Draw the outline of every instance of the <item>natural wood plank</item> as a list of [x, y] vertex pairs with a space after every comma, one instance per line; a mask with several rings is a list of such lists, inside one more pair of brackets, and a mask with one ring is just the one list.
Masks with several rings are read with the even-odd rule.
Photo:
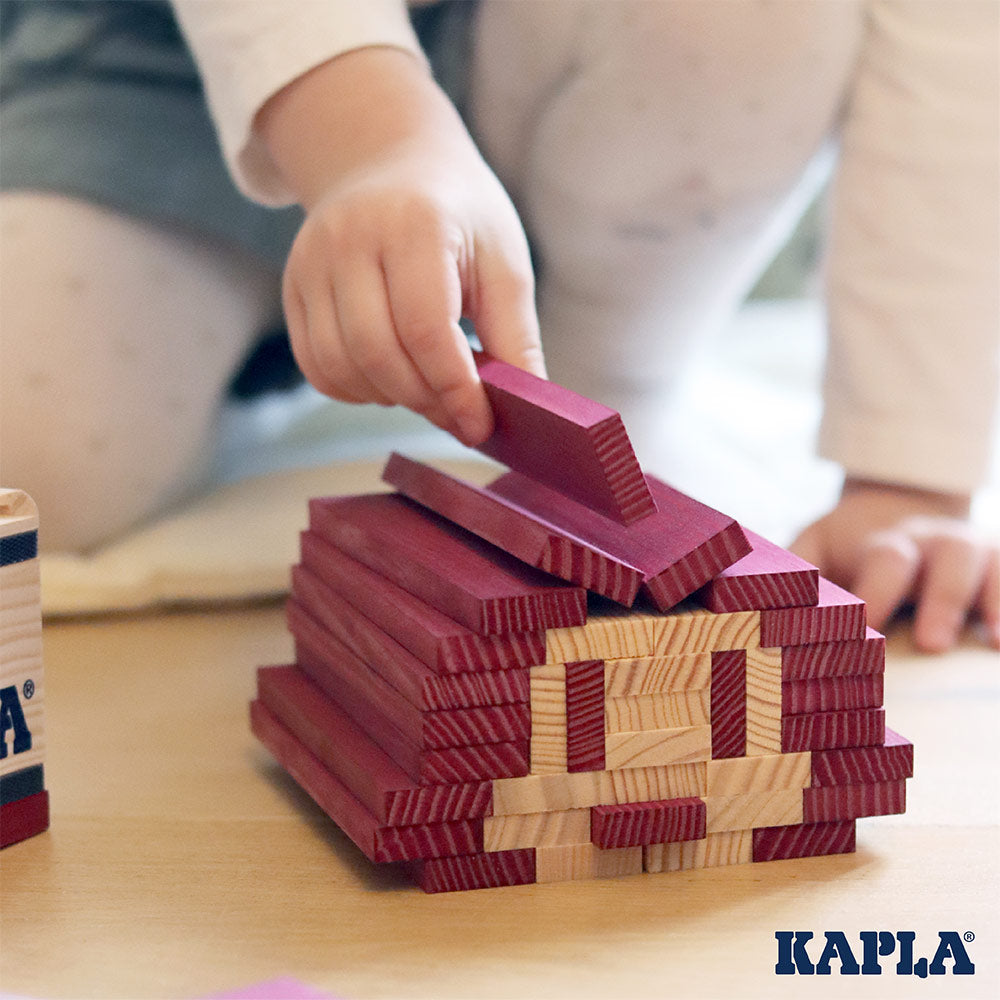
[[642, 873], [642, 847], [631, 847], [603, 850], [591, 844], [536, 848], [536, 881], [541, 883], [588, 879], [603, 879]]
[[607, 734], [605, 738], [605, 753], [606, 765], [609, 770], [674, 764], [708, 760], [711, 756], [711, 727], [706, 725], [640, 732]]
[[708, 688], [711, 681], [712, 653], [696, 653], [670, 656], [623, 658], [605, 660], [605, 692], [607, 697], [611, 698], [660, 693], [694, 691]]
[[532, 669], [530, 676], [530, 702], [531, 724], [530, 749], [530, 773], [535, 774], [559, 773], [567, 771], [566, 669], [564, 664], [548, 664]]
[[589, 807], [551, 812], [487, 817], [484, 821], [484, 850], [497, 851], [526, 848], [561, 846], [591, 843], [591, 820]]
[[757, 791], [729, 796], [706, 796], [704, 800], [706, 807], [706, 828], [709, 833], [715, 833], [763, 827], [791, 825], [803, 822], [803, 790], [798, 788], [770, 791]]
[[761, 648], [747, 650], [746, 671], [746, 755], [782, 753], [782, 688], [781, 675], [782, 650]]
[[644, 848], [644, 870], [648, 872], [667, 872], [752, 863], [752, 830], [737, 830], [718, 833], [709, 833], [701, 840], [652, 845]]
[[751, 756], [707, 762], [707, 796], [725, 796], [777, 790], [809, 787], [812, 782], [812, 755], [808, 752]]
[[697, 691], [663, 693], [607, 699], [604, 704], [604, 723], [606, 732], [631, 732], [710, 724], [710, 701], [708, 689], [702, 689]]

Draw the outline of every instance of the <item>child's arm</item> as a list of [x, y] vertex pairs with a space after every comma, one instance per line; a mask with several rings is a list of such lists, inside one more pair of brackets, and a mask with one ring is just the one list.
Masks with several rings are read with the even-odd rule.
[[285, 181], [308, 211], [286, 267], [283, 298], [293, 347], [305, 374], [318, 389], [341, 400], [406, 405], [470, 444], [482, 442], [491, 432], [492, 416], [458, 320], [465, 314], [475, 323], [478, 336], [489, 353], [544, 375], [534, 298], [533, 277], [526, 239], [512, 203], [479, 154], [458, 115], [420, 60], [399, 49], [372, 47], [341, 54], [290, 83], [264, 105], [255, 125]]
[[870, 626], [881, 629], [901, 604], [915, 603], [914, 642], [927, 652], [940, 652], [954, 646], [969, 614], [980, 617], [990, 643], [1000, 649], [1000, 548], [968, 523], [970, 497], [848, 478], [838, 505], [828, 514], [805, 530], [792, 546], [802, 557], [821, 567], [823, 573], [867, 601]]

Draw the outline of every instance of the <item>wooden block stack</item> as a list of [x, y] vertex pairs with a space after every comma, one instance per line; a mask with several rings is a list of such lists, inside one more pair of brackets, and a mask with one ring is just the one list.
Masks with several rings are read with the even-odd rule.
[[39, 564], [37, 543], [38, 519], [34, 503], [22, 490], [0, 489], [0, 849], [47, 829], [49, 820], [49, 806], [43, 771], [44, 742], [43, 719], [44, 691], [42, 661]]
[[512, 469], [485, 489], [395, 454], [383, 474], [398, 493], [313, 500], [287, 611], [296, 651], [295, 665], [261, 668], [251, 714], [253, 730], [279, 761], [372, 861], [407, 861], [419, 886], [430, 892], [663, 871], [853, 851], [857, 817], [903, 812], [913, 746], [885, 727], [882, 697], [884, 638], [866, 627], [864, 603], [820, 577], [816, 568], [640, 471], [617, 413], [491, 359], [479, 358], [479, 370], [496, 415], [496, 433], [482, 449]]

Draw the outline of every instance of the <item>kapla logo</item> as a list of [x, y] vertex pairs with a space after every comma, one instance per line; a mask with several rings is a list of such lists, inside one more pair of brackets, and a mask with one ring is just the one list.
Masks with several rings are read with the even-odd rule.
[[[821, 948], [818, 939], [809, 947], [815, 935], [810, 931], [777, 931], [776, 935], [778, 960], [774, 968], [777, 975], [830, 975], [835, 961], [841, 975], [882, 975], [881, 960], [895, 956], [895, 974], [900, 975], [915, 975], [920, 978], [943, 975], [950, 971], [954, 975], [971, 975], [975, 973], [975, 966], [964, 947], [976, 937], [972, 932], [939, 931], [936, 950], [930, 961], [925, 957], [914, 958], [915, 931], [863, 931], [858, 934], [858, 942], [853, 948], [844, 931], [824, 931], [825, 943]], [[810, 949], [816, 957], [814, 961]]]
[[26, 721], [16, 685], [0, 688], [0, 759], [6, 758], [8, 754], [7, 736], [8, 730], [12, 730], [12, 753], [16, 755], [30, 750], [32, 745], [32, 735]]

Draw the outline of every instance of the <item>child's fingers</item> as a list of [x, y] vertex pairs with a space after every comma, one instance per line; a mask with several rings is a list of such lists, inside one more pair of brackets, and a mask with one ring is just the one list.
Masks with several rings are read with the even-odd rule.
[[850, 586], [867, 604], [868, 623], [875, 629], [883, 629], [894, 613], [911, 594], [920, 568], [921, 556], [920, 548], [909, 534], [896, 528], [874, 533], [866, 542]]
[[1000, 648], [1000, 550], [992, 546], [987, 555], [982, 585], [976, 603], [975, 609], [979, 615], [985, 628], [988, 641], [996, 648]]

